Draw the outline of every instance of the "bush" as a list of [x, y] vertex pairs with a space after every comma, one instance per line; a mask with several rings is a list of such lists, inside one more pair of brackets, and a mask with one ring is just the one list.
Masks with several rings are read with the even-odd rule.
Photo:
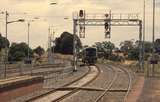
[[109, 56], [109, 60], [116, 61], [124, 61], [124, 58], [122, 56], [111, 54], [113, 55]]

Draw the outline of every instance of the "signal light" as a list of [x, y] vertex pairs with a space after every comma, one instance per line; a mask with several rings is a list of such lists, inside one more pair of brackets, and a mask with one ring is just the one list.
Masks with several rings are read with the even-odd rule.
[[105, 14], [105, 17], [108, 18], [109, 16], [109, 14]]
[[105, 22], [105, 28], [106, 30], [109, 29], [109, 25], [108, 22]]
[[111, 36], [111, 28], [109, 23], [111, 22], [105, 22], [104, 27], [105, 25], [105, 38], [110, 38]]
[[85, 38], [85, 26], [81, 25], [80, 24], [79, 36], [81, 38]]
[[84, 12], [85, 11], [81, 10], [79, 12], [79, 17], [84, 17]]
[[105, 38], [111, 38], [110, 31], [106, 31], [108, 32], [105, 32]]

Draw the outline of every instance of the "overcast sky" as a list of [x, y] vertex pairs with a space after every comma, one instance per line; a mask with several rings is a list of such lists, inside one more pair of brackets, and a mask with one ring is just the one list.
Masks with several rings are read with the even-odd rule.
[[[48, 33], [48, 27], [50, 26], [54, 26], [56, 32], [55, 36], [59, 36], [63, 31], [68, 31], [72, 33], [73, 26], [72, 25], [72, 13], [81, 9], [85, 9], [87, 13], [105, 13], [109, 11], [111, 9], [113, 14], [114, 13], [139, 13], [140, 15], [140, 19], [142, 19], [143, 4], [143, 0], [0, 0], [0, 11], [6, 11], [6, 9], [9, 13], [9, 19], [10, 21], [20, 19], [18, 18], [23, 18], [27, 21], [29, 21], [37, 17], [41, 19], [36, 20], [33, 22], [31, 22], [30, 39], [31, 47], [34, 48], [39, 45], [40, 45], [46, 48], [47, 47]], [[104, 39], [104, 27], [87, 27], [86, 35], [86, 39], [82, 39], [84, 45], [87, 44], [91, 45], [95, 42], [102, 41], [111, 41], [118, 45], [121, 41], [133, 39], [138, 39], [138, 27], [112, 27], [112, 34], [111, 39]], [[9, 24], [8, 27], [8, 39], [12, 42], [26, 42], [27, 40], [27, 22], [23, 23], [17, 23]], [[152, 0], [146, 0], [146, 38], [147, 40], [151, 40], [152, 24]], [[156, 0], [156, 38], [160, 37], [160, 18], [160, 5], [160, 0]], [[4, 36], [5, 32], [5, 16], [2, 14], [0, 14], [0, 31]], [[52, 2], [57, 2], [57, 5], [48, 5]], [[66, 17], [70, 17], [69, 18], [68, 20], [63, 19]]]

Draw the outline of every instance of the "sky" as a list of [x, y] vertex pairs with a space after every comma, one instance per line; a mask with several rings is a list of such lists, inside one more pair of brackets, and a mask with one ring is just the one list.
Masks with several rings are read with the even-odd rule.
[[[55, 37], [58, 37], [64, 31], [73, 32], [73, 25], [72, 18], [73, 12], [76, 12], [82, 9], [86, 10], [86, 13], [95, 13], [100, 14], [98, 13], [104, 14], [110, 10], [114, 13], [138, 13], [140, 17], [141, 20], [143, 16], [143, 0], [0, 0], [0, 12], [4, 11], [8, 11], [9, 13], [9, 21], [13, 21], [21, 18], [25, 19], [25, 22], [18, 22], [10, 24], [8, 24], [8, 39], [12, 42], [27, 42], [27, 22], [30, 22], [31, 25], [30, 30], [30, 44], [32, 48], [34, 48], [40, 45], [41, 46], [45, 48], [47, 48], [48, 34], [48, 29], [50, 25], [55, 31]], [[105, 39], [104, 36], [104, 27], [87, 27], [86, 30], [86, 35], [85, 39], [82, 39], [83, 46], [84, 45], [91, 45], [95, 43], [96, 42], [107, 41], [111, 41], [117, 45], [117, 47], [121, 41], [134, 39], [137, 40], [139, 35], [138, 28], [139, 27], [112, 27], [111, 39]], [[152, 39], [152, 0], [146, 0], [146, 40], [151, 41]], [[159, 21], [160, 15], [160, 0], [156, 0], [156, 24], [155, 30], [156, 38], [160, 38], [160, 25]], [[0, 31], [4, 36], [5, 34], [5, 16], [4, 14], [0, 14]], [[57, 5], [50, 5], [51, 2], [57, 2]], [[68, 17], [69, 19], [65, 19], [63, 18]], [[31, 21], [34, 19], [33, 23]], [[39, 18], [40, 19], [35, 19], [35, 18]]]

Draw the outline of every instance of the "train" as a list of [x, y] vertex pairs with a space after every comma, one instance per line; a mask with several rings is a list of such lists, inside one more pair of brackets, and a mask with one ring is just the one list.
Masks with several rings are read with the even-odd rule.
[[93, 47], [86, 47], [88, 48], [84, 48], [82, 52], [82, 61], [84, 64], [93, 65], [97, 62], [97, 48]]

